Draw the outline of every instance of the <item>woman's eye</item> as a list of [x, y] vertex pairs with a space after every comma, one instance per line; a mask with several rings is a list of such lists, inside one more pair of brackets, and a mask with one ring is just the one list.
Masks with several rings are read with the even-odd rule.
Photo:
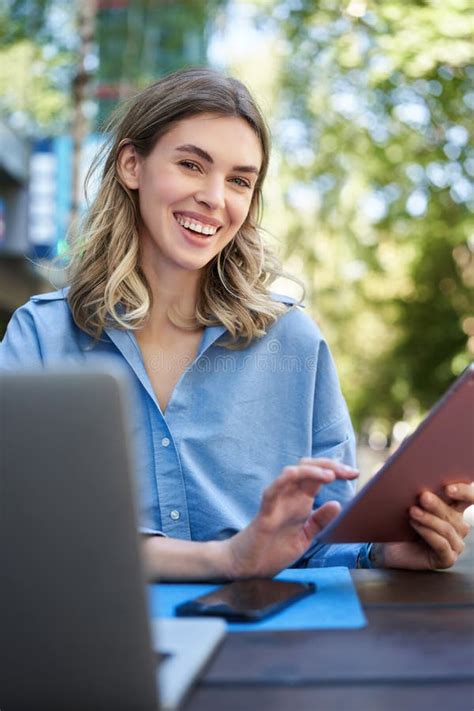
[[199, 171], [199, 166], [195, 163], [193, 161], [187, 160], [182, 160], [179, 164], [191, 170], [198, 171]]
[[250, 182], [245, 179], [238, 177], [232, 178], [233, 182], [240, 187], [248, 188], [252, 188]]

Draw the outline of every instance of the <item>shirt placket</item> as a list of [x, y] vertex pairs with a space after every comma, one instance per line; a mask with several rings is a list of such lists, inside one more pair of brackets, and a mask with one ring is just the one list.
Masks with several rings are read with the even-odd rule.
[[[191, 534], [188, 503], [182, 467], [177, 445], [173, 433], [174, 416], [186, 405], [175, 400], [174, 394], [168, 405], [166, 419], [162, 412], [145, 368], [138, 345], [130, 332], [108, 329], [107, 334], [130, 366], [146, 392], [145, 398], [151, 430], [155, 482], [158, 495], [158, 504], [161, 522], [156, 522], [158, 528], [165, 534], [171, 537], [190, 540]], [[205, 329], [196, 359], [226, 330], [220, 326]], [[178, 382], [175, 390], [180, 386]]]
[[150, 410], [150, 419], [152, 431], [154, 466], [154, 471], [158, 493], [158, 498], [162, 532], [171, 537], [189, 540], [191, 539], [188, 504], [182, 468], [177, 446], [172, 432], [173, 426], [172, 416], [167, 420], [163, 415], [156, 400], [148, 398], [148, 406]]

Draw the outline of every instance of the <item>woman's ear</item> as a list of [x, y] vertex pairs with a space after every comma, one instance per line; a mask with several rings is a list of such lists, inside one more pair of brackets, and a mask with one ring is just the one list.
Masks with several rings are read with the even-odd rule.
[[117, 172], [122, 183], [129, 189], [137, 189], [139, 180], [139, 157], [135, 148], [132, 143], [125, 143], [120, 150], [117, 162]]

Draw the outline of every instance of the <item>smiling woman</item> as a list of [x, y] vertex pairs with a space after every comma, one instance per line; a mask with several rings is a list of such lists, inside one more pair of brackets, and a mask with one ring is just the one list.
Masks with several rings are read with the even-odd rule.
[[194, 579], [270, 576], [289, 565], [382, 565], [417, 568], [450, 567], [462, 551], [467, 528], [461, 513], [474, 499], [474, 489], [461, 484], [446, 493], [448, 503], [426, 491], [410, 513], [410, 522], [419, 535], [417, 543], [321, 545], [312, 540], [353, 494], [354, 435], [329, 349], [318, 328], [292, 299], [270, 292], [271, 281], [281, 272], [277, 261], [266, 246], [258, 227], [262, 187], [269, 161], [269, 138], [262, 115], [243, 84], [211, 70], [194, 68], [168, 76], [141, 92], [112, 120], [99, 189], [73, 246], [69, 290], [34, 297], [14, 314], [0, 349], [0, 370], [113, 357], [119, 358], [130, 373], [136, 396], [131, 402], [136, 447], [141, 530], [146, 568], [151, 578]]
[[[70, 270], [71, 286], [68, 298], [76, 321], [86, 332], [98, 337], [110, 319], [124, 327], [139, 328], [150, 315], [150, 310], [156, 303], [153, 285], [169, 283], [183, 291], [180, 300], [171, 299], [166, 320], [185, 328], [202, 327], [224, 323], [233, 342], [248, 343], [263, 332], [285, 309], [268, 294], [268, 284], [281, 272], [279, 262], [263, 242], [257, 228], [261, 206], [261, 189], [268, 167], [270, 144], [264, 118], [246, 88], [238, 81], [207, 69], [192, 68], [166, 77], [142, 92], [113, 117], [108, 128], [110, 139], [104, 148], [105, 160], [99, 193], [80, 232]], [[91, 174], [101, 165], [99, 156], [93, 166]], [[205, 241], [196, 236], [205, 233], [213, 238]], [[155, 259], [162, 249], [165, 260]], [[167, 272], [155, 273], [161, 264]], [[182, 283], [183, 267], [189, 267]]]

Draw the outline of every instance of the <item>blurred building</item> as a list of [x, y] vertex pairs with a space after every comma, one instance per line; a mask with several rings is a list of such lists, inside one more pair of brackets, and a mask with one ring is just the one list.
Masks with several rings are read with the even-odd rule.
[[46, 290], [48, 284], [38, 273], [31, 262], [24, 257], [30, 253], [29, 236], [29, 213], [28, 209], [29, 191], [30, 161], [31, 146], [28, 142], [17, 137], [13, 131], [0, 121], [0, 336], [13, 311], [28, 299], [31, 294]]
[[98, 100], [97, 126], [101, 126], [117, 103], [158, 78], [183, 66], [206, 64], [210, 28], [218, 7], [224, 4], [226, 0], [181, 0], [175, 3], [168, 0], [158, 0], [154, 3], [147, 0], [99, 0], [96, 27], [99, 61], [97, 75], [96, 96]]

